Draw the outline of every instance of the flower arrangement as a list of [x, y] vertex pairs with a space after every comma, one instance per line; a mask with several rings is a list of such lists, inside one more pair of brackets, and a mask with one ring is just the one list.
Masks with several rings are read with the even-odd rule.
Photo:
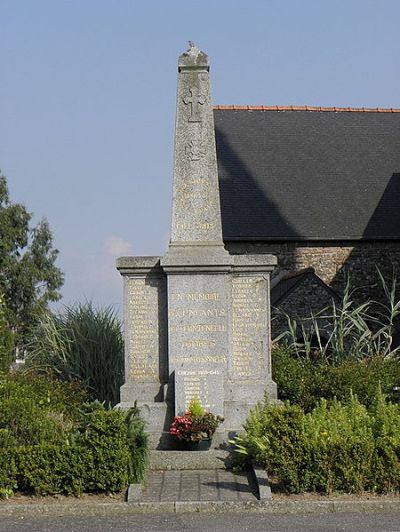
[[205, 411], [197, 397], [194, 397], [191, 401], [185, 414], [181, 416], [175, 416], [169, 432], [179, 440], [189, 443], [198, 442], [202, 440], [207, 440], [211, 439], [220, 423], [224, 420], [222, 416], [214, 415], [213, 413]]

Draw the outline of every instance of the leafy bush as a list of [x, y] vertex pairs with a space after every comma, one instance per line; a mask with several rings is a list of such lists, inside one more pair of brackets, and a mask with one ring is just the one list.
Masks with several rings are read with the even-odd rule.
[[94, 407], [83, 415], [82, 434], [80, 444], [87, 453], [85, 491], [119, 491], [127, 485], [128, 479], [128, 469], [129, 453], [128, 438], [125, 420], [125, 413], [120, 410], [105, 410], [100, 403], [94, 403]]
[[78, 495], [85, 491], [87, 475], [86, 470], [90, 458], [84, 447], [76, 445], [70, 446], [63, 444], [54, 444], [42, 443], [38, 445], [18, 447], [15, 451], [15, 457], [17, 473], [16, 478], [16, 487], [20, 491], [37, 495], [69, 494]]
[[[15, 450], [12, 446], [10, 447], [0, 447], [0, 499], [7, 498], [12, 495], [17, 486], [16, 479], [16, 475], [17, 471], [15, 463]], [[0, 443], [4, 443], [1, 433], [2, 428], [0, 431]]]
[[301, 468], [304, 413], [300, 407], [287, 403], [284, 407], [268, 404], [266, 399], [263, 404], [258, 404], [250, 413], [244, 427], [246, 432], [237, 437], [235, 443], [240, 456], [237, 462], [244, 466], [250, 460], [264, 465], [268, 472], [279, 478], [282, 488], [290, 492], [301, 491], [301, 480], [299, 475]]
[[287, 404], [283, 406], [271, 405], [265, 402], [252, 411], [245, 425], [246, 432], [238, 437], [235, 441], [238, 453], [246, 460], [253, 460], [263, 464], [271, 476], [275, 477], [282, 488], [289, 492], [316, 491], [329, 493], [333, 491], [358, 492], [365, 490], [384, 492], [400, 490], [400, 407], [387, 401], [379, 389], [369, 409], [360, 403], [354, 395], [345, 404], [335, 401], [329, 405], [323, 399], [316, 408], [307, 414], [298, 406]]
[[83, 422], [79, 428], [80, 434], [71, 445], [67, 442], [55, 444], [43, 443], [18, 447], [15, 452], [17, 472], [16, 477], [18, 489], [25, 492], [43, 495], [62, 493], [78, 495], [84, 491], [103, 491], [118, 492], [126, 487], [128, 480], [128, 464], [129, 452], [124, 412], [120, 411], [97, 408], [93, 411], [85, 414]]
[[[42, 495], [61, 493], [78, 495], [84, 491], [120, 491], [128, 484], [128, 472], [132, 479], [142, 480], [147, 466], [147, 438], [144, 432], [144, 424], [137, 409], [127, 414], [121, 410], [108, 410], [100, 402], [82, 403], [83, 394], [77, 383], [66, 383], [52, 382], [49, 378], [32, 376], [11, 375], [0, 379], [0, 497], [9, 497], [15, 490]], [[74, 398], [73, 390], [77, 392]]]
[[[81, 417], [81, 406], [88, 398], [87, 394], [79, 382], [61, 382], [42, 375], [26, 375], [20, 372], [13, 372], [0, 380], [0, 427], [7, 427], [11, 430], [19, 433], [18, 445], [30, 444], [34, 441], [42, 441], [42, 437], [34, 434], [37, 429], [40, 434], [42, 430], [38, 425], [43, 424], [48, 426], [53, 425], [57, 431], [64, 426], [68, 428], [72, 423]], [[23, 433], [28, 434], [24, 440]]]
[[124, 362], [124, 345], [120, 322], [111, 308], [94, 309], [90, 302], [72, 307], [66, 307], [63, 313], [58, 315], [47, 314], [42, 317], [31, 335], [26, 363], [27, 369], [32, 368], [55, 375], [60, 379], [68, 381], [79, 379], [85, 383], [92, 398], [113, 405], [119, 402], [119, 389], [123, 382]]
[[322, 400], [312, 413], [307, 414], [304, 419], [304, 431], [302, 437], [302, 490], [329, 492], [337, 491], [352, 492], [361, 492], [368, 486], [370, 481], [372, 460], [374, 453], [374, 440], [372, 436], [372, 420], [364, 406], [360, 404], [353, 395], [347, 405], [335, 402], [328, 407], [326, 401]]
[[377, 356], [361, 360], [347, 359], [334, 362], [322, 357], [315, 360], [299, 357], [286, 344], [274, 348], [272, 352], [272, 365], [273, 377], [278, 387], [279, 398], [300, 405], [307, 412], [314, 408], [323, 397], [329, 401], [335, 398], [341, 401], [347, 401], [351, 390], [359, 398], [360, 402], [368, 406], [371, 402], [379, 384], [390, 400], [396, 400], [392, 387], [400, 385], [400, 361], [396, 358], [388, 358]]

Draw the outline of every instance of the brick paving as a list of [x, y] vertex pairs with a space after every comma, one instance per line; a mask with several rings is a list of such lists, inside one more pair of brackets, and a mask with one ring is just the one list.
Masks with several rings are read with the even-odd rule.
[[256, 488], [250, 474], [246, 472], [235, 473], [229, 470], [214, 469], [210, 470], [158, 471], [149, 471], [139, 502], [193, 502], [216, 501], [252, 501], [257, 500], [256, 494]]

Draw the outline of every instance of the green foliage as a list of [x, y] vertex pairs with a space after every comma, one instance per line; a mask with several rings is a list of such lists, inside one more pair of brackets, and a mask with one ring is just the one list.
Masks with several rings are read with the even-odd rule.
[[200, 399], [196, 396], [191, 399], [191, 400], [188, 406], [188, 410], [192, 415], [193, 416], [202, 416], [205, 414], [205, 410], [201, 404]]
[[128, 471], [129, 483], [136, 483], [143, 482], [148, 464], [149, 460], [148, 437], [145, 431], [145, 423], [140, 416], [140, 412], [136, 405], [128, 411], [126, 417], [126, 418], [129, 452]]
[[11, 331], [6, 318], [6, 310], [4, 300], [0, 292], [0, 374], [5, 373], [9, 371], [12, 360], [13, 343], [14, 337]]
[[388, 359], [398, 356], [400, 346], [394, 347], [393, 336], [396, 331], [395, 325], [400, 315], [400, 302], [397, 298], [397, 282], [395, 276], [388, 284], [378, 269], [378, 276], [382, 286], [383, 300], [379, 302], [371, 301], [357, 303], [356, 290], [352, 290], [350, 286], [350, 279], [348, 278], [341, 302], [338, 304], [333, 298], [331, 305], [323, 309], [319, 313], [300, 320], [293, 319], [287, 316], [287, 329], [276, 341], [285, 340], [296, 355], [302, 358], [314, 359], [316, 352], [322, 358], [336, 363], [350, 358], [356, 360], [378, 355]]
[[384, 393], [392, 400], [394, 400], [393, 387], [400, 384], [400, 361], [396, 358], [388, 358], [377, 356], [361, 360], [345, 359], [335, 363], [324, 358], [313, 360], [296, 356], [287, 345], [274, 347], [272, 354], [272, 362], [273, 378], [277, 384], [280, 399], [289, 401], [299, 405], [307, 411], [309, 411], [316, 406], [320, 399], [324, 398], [330, 401], [336, 398], [341, 401], [347, 400], [351, 389], [361, 402], [367, 406], [371, 403], [379, 383]]
[[17, 473], [16, 478], [16, 485], [18, 490], [27, 493], [38, 495], [52, 495], [61, 493], [75, 495], [79, 495], [84, 491], [87, 477], [86, 470], [88, 463], [91, 463], [90, 456], [84, 447], [75, 445], [71, 446], [59, 444], [42, 443], [39, 445], [18, 447], [15, 451], [15, 457]]
[[119, 390], [123, 381], [124, 363], [124, 345], [120, 322], [111, 308], [94, 309], [91, 303], [77, 305], [73, 307], [66, 307], [63, 313], [58, 315], [47, 314], [42, 316], [32, 334], [29, 346], [29, 353], [26, 361], [27, 371], [32, 368], [53, 374], [62, 380], [71, 380], [78, 379], [84, 382], [87, 387], [92, 398], [114, 405], [119, 401]]
[[250, 413], [244, 427], [246, 432], [239, 436], [238, 445], [242, 463], [246, 463], [250, 460], [262, 464], [271, 474], [271, 470], [279, 478], [283, 488], [290, 492], [300, 491], [301, 487], [300, 471], [301, 457], [300, 449], [298, 444], [301, 440], [304, 414], [300, 407], [288, 404], [281, 408], [270, 404], [265, 400], [263, 404], [258, 404]]
[[360, 492], [369, 486], [370, 480], [372, 459], [374, 454], [374, 441], [372, 435], [372, 420], [364, 406], [360, 404], [353, 395], [347, 405], [335, 402], [328, 407], [324, 400], [310, 413], [305, 416], [304, 429], [302, 445], [303, 450], [302, 467], [302, 491], [320, 491], [330, 493], [334, 491], [355, 492]]
[[0, 431], [0, 499], [9, 498], [13, 493], [17, 487], [16, 479], [17, 469], [15, 463], [15, 449], [12, 447], [2, 447], [1, 443], [4, 443], [1, 433], [1, 428]]
[[[52, 422], [58, 431], [65, 423], [67, 427], [82, 416], [80, 412], [82, 403], [87, 400], [87, 394], [81, 385], [77, 382], [61, 382], [42, 375], [31, 374], [27, 375], [20, 372], [13, 372], [0, 380], [0, 419], [4, 420], [0, 427], [14, 427], [21, 435], [24, 431], [35, 432], [35, 428], [30, 428], [30, 418], [33, 424], [43, 419], [45, 423]], [[30, 436], [25, 440], [20, 440], [19, 444], [32, 443]], [[24, 413], [25, 408], [32, 414]], [[10, 420], [10, 425], [7, 424], [6, 419]], [[22, 426], [19, 432], [18, 426]]]
[[88, 451], [89, 459], [86, 464], [86, 483], [85, 490], [90, 491], [119, 491], [127, 485], [128, 479], [128, 467], [129, 455], [128, 440], [124, 412], [119, 410], [106, 410], [102, 408], [96, 408], [92, 411], [84, 414], [82, 427], [83, 431], [81, 443], [84, 449]]
[[83, 414], [82, 421], [78, 428], [79, 434], [72, 436], [73, 443], [66, 442], [50, 443], [43, 441], [39, 444], [17, 447], [15, 452], [17, 473], [16, 477], [18, 490], [43, 496], [44, 495], [61, 493], [78, 495], [83, 492], [97, 491], [118, 492], [126, 487], [128, 479], [128, 463], [129, 453], [124, 413], [120, 411], [97, 408]]
[[252, 411], [245, 426], [246, 432], [236, 439], [238, 453], [248, 461], [256, 461], [263, 464], [271, 476], [275, 477], [282, 488], [291, 493], [314, 491], [330, 493], [334, 491], [359, 492], [366, 490], [383, 492], [400, 490], [400, 407], [387, 401], [379, 388], [369, 409], [358, 401], [357, 397], [350, 395], [346, 404], [335, 401], [330, 404], [323, 400], [310, 412], [305, 414], [300, 407], [287, 403], [283, 406], [271, 405], [265, 402]]
[[148, 449], [144, 426], [137, 409], [127, 414], [120, 410], [108, 410], [100, 402], [82, 403], [84, 394], [77, 384], [54, 382], [43, 376], [11, 374], [0, 379], [0, 497], [8, 497], [16, 490], [41, 495], [62, 493], [78, 495], [84, 491], [120, 491], [128, 484], [128, 470], [132, 479], [142, 480], [147, 466]]
[[22, 204], [14, 203], [10, 201], [6, 178], [0, 174], [0, 290], [4, 297], [7, 322], [15, 337], [15, 345], [24, 348], [29, 328], [39, 315], [47, 309], [49, 302], [58, 300], [60, 296], [59, 290], [63, 283], [63, 273], [54, 265], [59, 251], [53, 249], [52, 236], [47, 222], [44, 218], [34, 227], [29, 226], [32, 216]]

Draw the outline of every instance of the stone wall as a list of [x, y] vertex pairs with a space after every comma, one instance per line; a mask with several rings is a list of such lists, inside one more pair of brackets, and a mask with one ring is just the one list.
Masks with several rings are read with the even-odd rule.
[[400, 279], [400, 242], [392, 241], [359, 242], [342, 241], [326, 242], [278, 242], [274, 243], [256, 242], [226, 242], [226, 247], [231, 254], [253, 253], [264, 253], [273, 254], [278, 257], [278, 268], [274, 271], [275, 276], [280, 270], [297, 271], [309, 267], [313, 267], [317, 275], [325, 282], [340, 293], [343, 289], [345, 284], [345, 270], [350, 272], [352, 286], [358, 288], [357, 293], [360, 300], [382, 298], [382, 292], [376, 269], [377, 266], [386, 278], [391, 279], [393, 271]]
[[[316, 316], [322, 310], [332, 306], [333, 294], [323, 286], [313, 274], [308, 274], [281, 302], [277, 301], [277, 308], [271, 308], [272, 323], [271, 321], [272, 339], [273, 341], [282, 333], [288, 330], [287, 323], [287, 315], [298, 322], [308, 318], [312, 315]], [[319, 328], [322, 330], [326, 324], [323, 319], [318, 319]], [[307, 331], [311, 325], [309, 320], [304, 323]], [[298, 337], [301, 338], [300, 327]]]

